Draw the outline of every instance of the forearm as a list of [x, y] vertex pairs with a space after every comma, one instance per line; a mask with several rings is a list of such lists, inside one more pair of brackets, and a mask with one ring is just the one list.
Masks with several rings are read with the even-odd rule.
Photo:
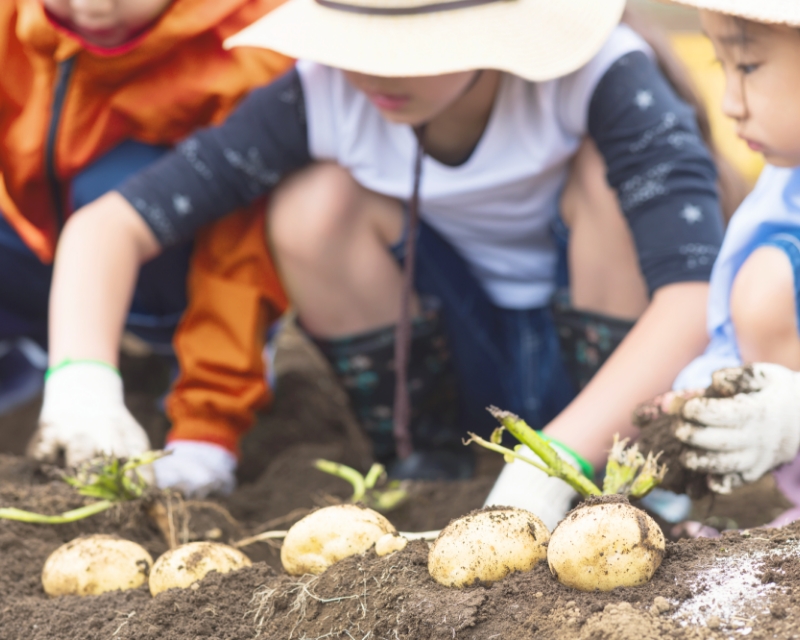
[[68, 359], [90, 359], [117, 364], [120, 339], [140, 265], [157, 254], [161, 248], [151, 230], [132, 206], [116, 192], [111, 192], [75, 213], [65, 225], [57, 250], [50, 300], [49, 333], [51, 366]]
[[634, 431], [631, 419], [632, 413], [637, 405], [671, 388], [672, 382], [685, 365], [702, 352], [707, 342], [705, 322], [708, 285], [704, 283], [680, 283], [666, 286], [657, 291], [650, 305], [629, 334], [591, 382], [565, 410], [546, 427], [545, 432], [575, 450], [596, 466], [603, 465], [615, 433], [623, 437], [632, 435]]

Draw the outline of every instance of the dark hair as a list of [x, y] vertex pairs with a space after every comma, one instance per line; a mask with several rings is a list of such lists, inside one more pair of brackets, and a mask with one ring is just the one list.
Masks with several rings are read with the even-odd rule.
[[718, 186], [720, 194], [720, 202], [724, 218], [728, 221], [749, 191], [746, 181], [731, 164], [720, 155], [714, 144], [707, 109], [695, 90], [685, 65], [676, 56], [666, 35], [638, 12], [626, 8], [622, 21], [636, 31], [654, 51], [659, 68], [680, 98], [693, 108], [701, 136], [713, 155], [718, 171]]

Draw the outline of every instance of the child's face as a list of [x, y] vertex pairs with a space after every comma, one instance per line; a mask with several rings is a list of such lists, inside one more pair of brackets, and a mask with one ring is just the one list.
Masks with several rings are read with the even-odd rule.
[[115, 47], [123, 44], [156, 19], [174, 0], [42, 0], [45, 7], [87, 41], [101, 47]]
[[723, 112], [736, 121], [738, 133], [752, 149], [762, 153], [769, 164], [792, 167], [800, 165], [800, 31], [791, 27], [767, 25], [740, 20], [709, 11], [701, 11], [703, 29], [712, 41], [725, 73], [727, 84], [722, 106]]
[[435, 76], [396, 78], [381, 77], [346, 71], [345, 76], [354, 87], [363, 92], [387, 120], [395, 123], [416, 126], [430, 121], [459, 99], [468, 89], [475, 78], [477, 72], [473, 71], [460, 72]]

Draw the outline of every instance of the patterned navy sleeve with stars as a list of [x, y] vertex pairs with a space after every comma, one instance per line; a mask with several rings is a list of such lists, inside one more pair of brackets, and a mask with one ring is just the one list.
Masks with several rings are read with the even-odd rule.
[[[701, 139], [692, 110], [676, 94], [647, 55], [637, 52], [624, 55], [606, 72], [594, 92], [589, 109], [588, 130], [607, 162], [609, 183], [615, 188], [635, 241], [641, 267], [651, 293], [665, 284], [688, 281], [707, 281], [723, 235], [716, 188], [716, 172], [709, 153]], [[293, 70], [270, 85], [253, 91], [222, 126], [202, 130], [179, 145], [174, 151], [127, 181], [119, 191], [140, 213], [164, 247], [192, 238], [201, 226], [252, 202], [269, 191], [283, 176], [311, 163], [302, 87], [297, 71]]]
[[709, 152], [701, 138], [693, 110], [679, 98], [652, 60], [645, 53], [635, 52], [621, 57], [604, 75], [593, 94], [589, 109], [589, 132], [607, 163], [609, 184], [615, 189], [633, 235], [641, 269], [651, 294], [658, 288], [671, 283], [709, 280], [712, 266], [722, 242], [723, 229], [716, 184], [716, 170]]
[[294, 69], [269, 85], [253, 91], [221, 126], [201, 130], [177, 146], [175, 150], [125, 182], [119, 191], [143, 217], [162, 246], [169, 246], [192, 238], [201, 226], [253, 202], [271, 190], [284, 175], [311, 163], [308, 147], [304, 100], [299, 76]]

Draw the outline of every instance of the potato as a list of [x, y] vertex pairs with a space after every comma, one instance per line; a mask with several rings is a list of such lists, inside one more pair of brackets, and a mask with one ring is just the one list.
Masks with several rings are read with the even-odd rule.
[[50, 596], [71, 595], [87, 596], [100, 594], [109, 591], [133, 589], [142, 585], [146, 580], [153, 562], [149, 553], [136, 543], [113, 536], [99, 534], [75, 539], [61, 546], [52, 553], [45, 562], [42, 573], [42, 581], [45, 592]]
[[289, 529], [281, 550], [281, 560], [284, 568], [290, 575], [320, 574], [333, 564], [347, 557], [365, 552], [385, 534], [397, 532], [392, 524], [383, 516], [377, 512], [367, 508], [350, 504], [344, 504], [322, 508], [304, 517]]
[[463, 587], [478, 582], [489, 583], [497, 581], [516, 571], [530, 571], [546, 554], [546, 544], [549, 538], [549, 531], [539, 518], [525, 510], [506, 507], [489, 507], [453, 521], [442, 531], [431, 547], [428, 560], [428, 572], [440, 584], [450, 587]]
[[552, 574], [563, 584], [584, 591], [606, 591], [622, 586], [636, 586], [648, 582], [661, 563], [665, 552], [665, 540], [661, 530], [654, 520], [641, 510], [634, 507], [623, 496], [604, 496], [595, 500], [590, 499], [571, 512], [556, 528], [552, 534], [547, 553], [548, 562]]
[[409, 540], [401, 535], [396, 533], [389, 533], [380, 537], [375, 544], [375, 551], [377, 556], [382, 557], [395, 552], [402, 551], [408, 544]]
[[172, 588], [187, 588], [213, 571], [224, 573], [251, 566], [251, 560], [240, 551], [232, 547], [218, 543], [201, 541], [182, 545], [165, 553], [157, 559], [150, 573], [149, 586], [153, 596]]

